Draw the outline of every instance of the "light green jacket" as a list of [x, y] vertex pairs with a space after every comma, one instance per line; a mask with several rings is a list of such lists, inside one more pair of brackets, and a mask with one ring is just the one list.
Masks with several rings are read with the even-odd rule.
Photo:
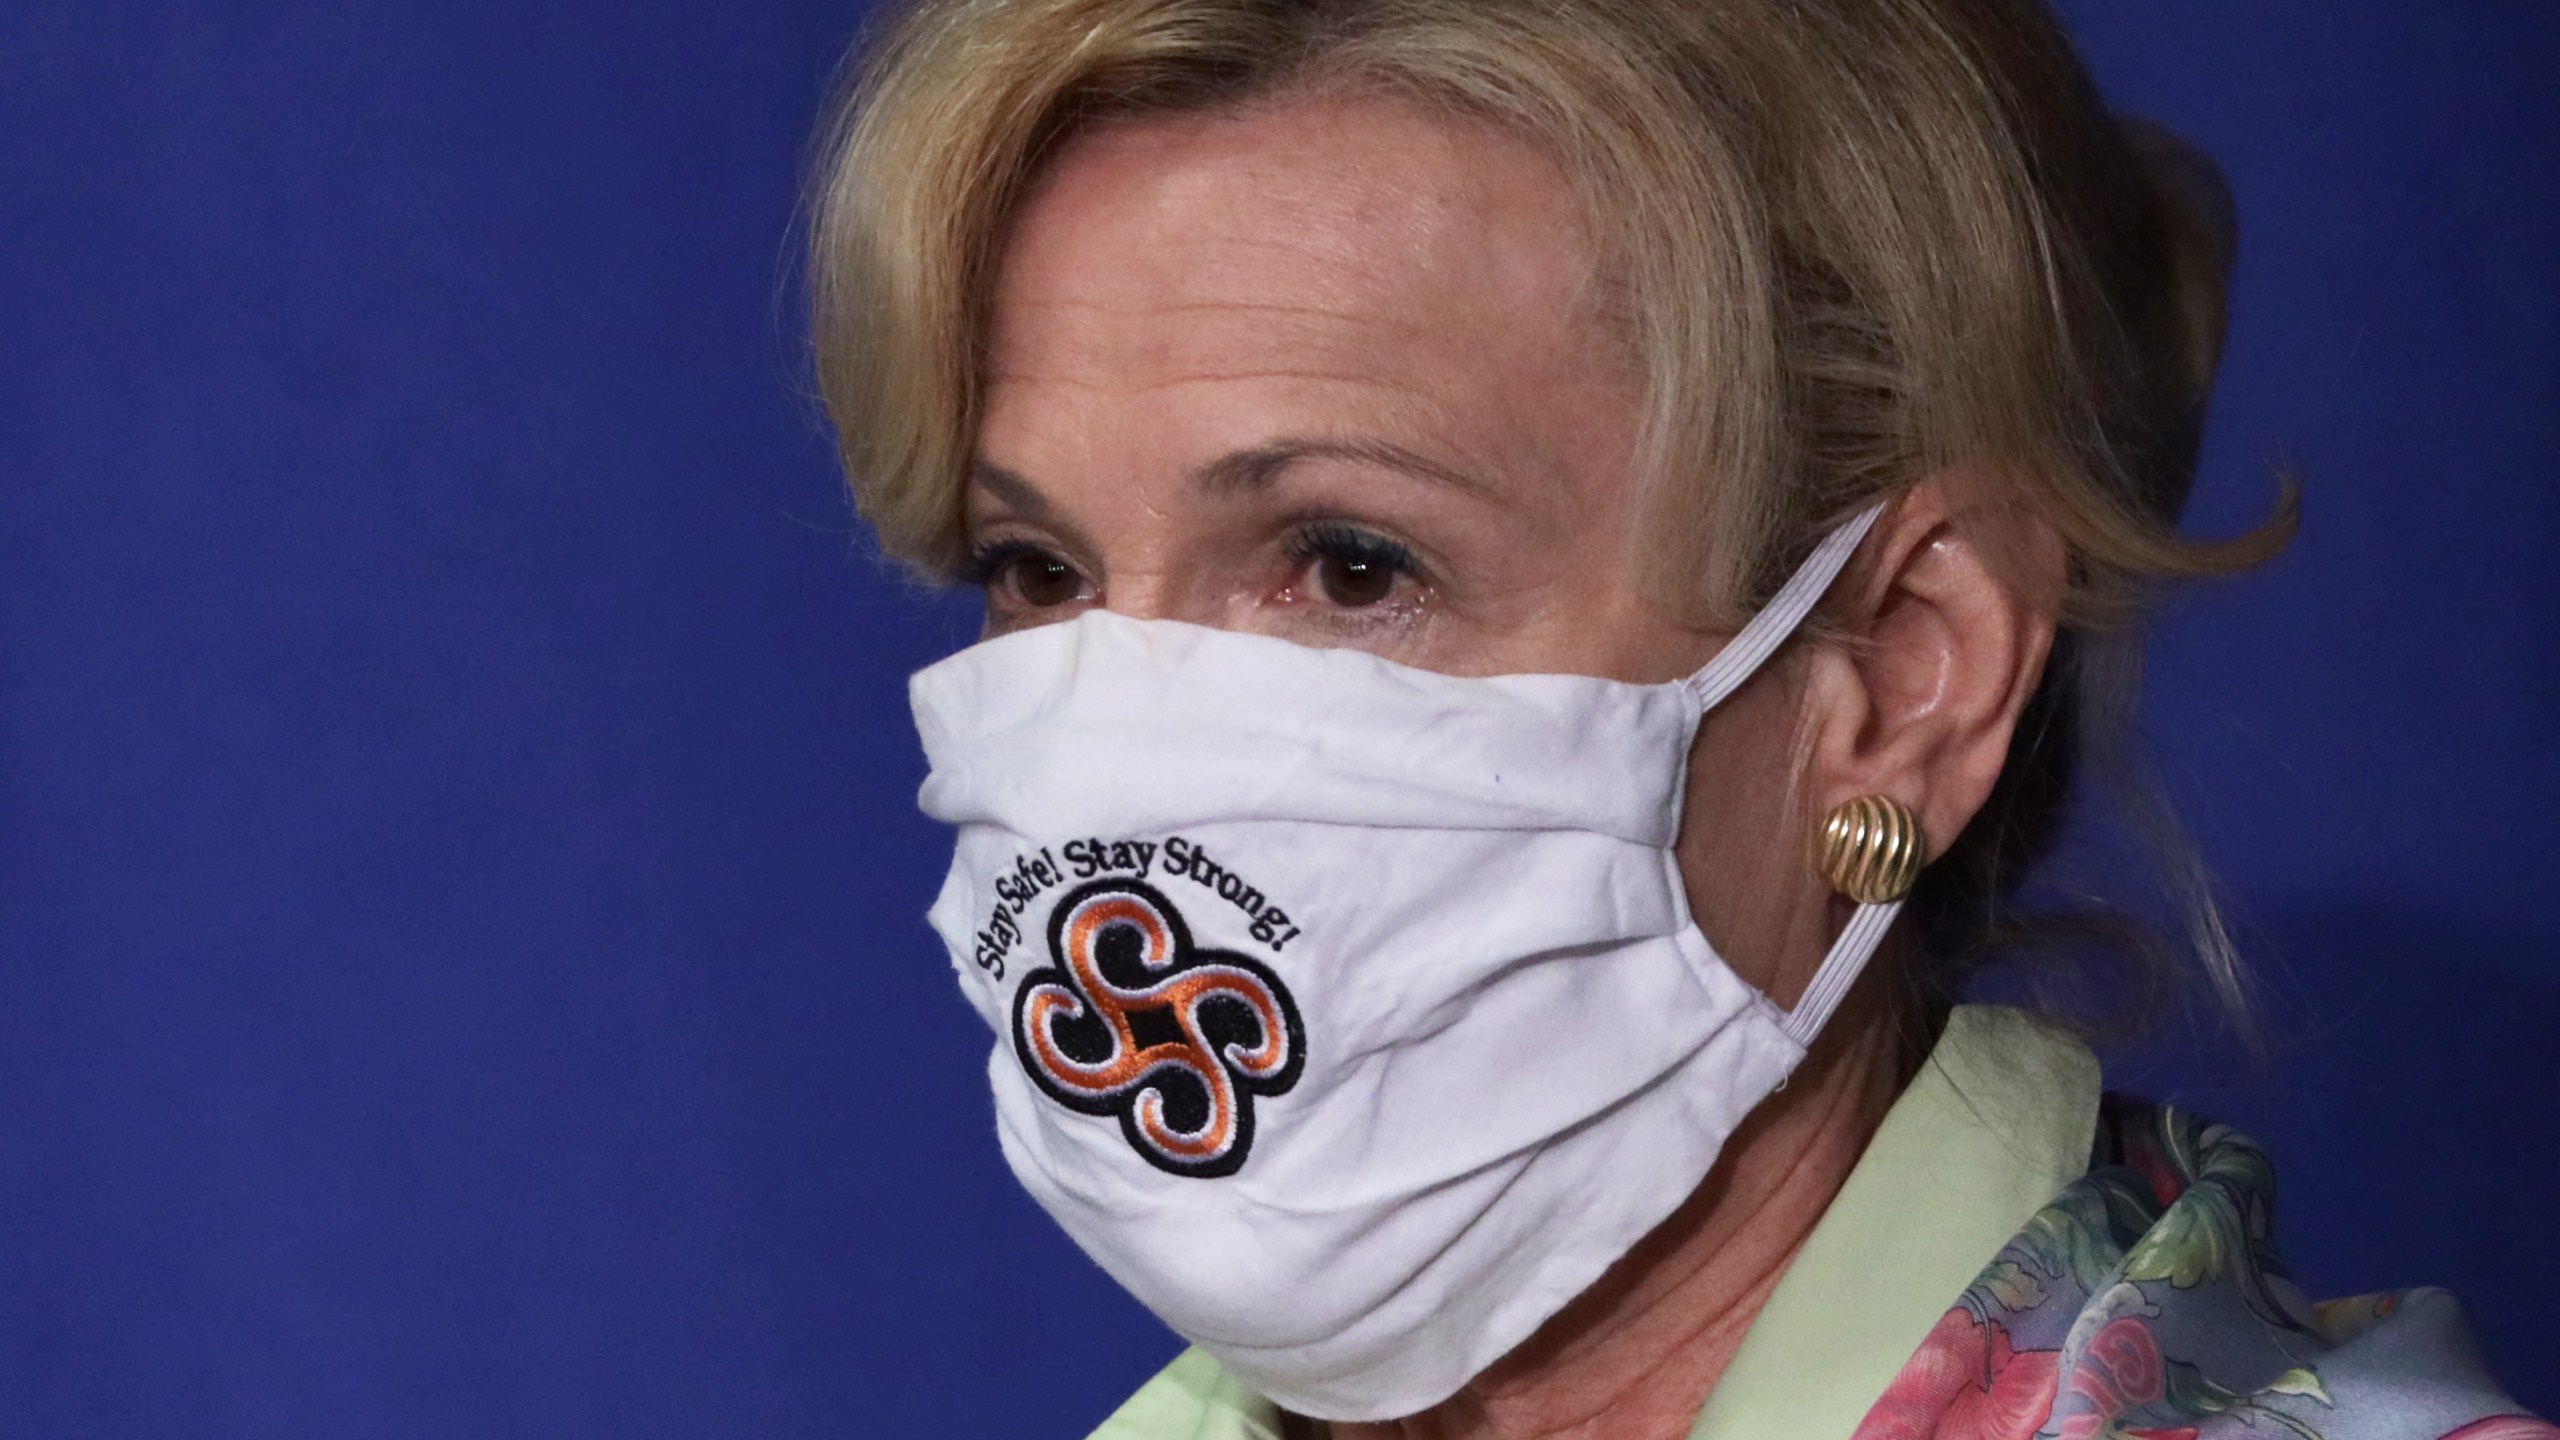
[[[1752, 1326], [1691, 1432], [1691, 1440], [1845, 1440], [1960, 1293], [2033, 1214], [2088, 1168], [2099, 1098], [2099, 1068], [2085, 1048], [2008, 1008], [1957, 1008], [1924, 1066], [1898, 1101]], [[1093, 1432], [1092, 1440], [1280, 1440], [1278, 1409], [1225, 1375], [1209, 1356], [1194, 1349], [1179, 1357]]]

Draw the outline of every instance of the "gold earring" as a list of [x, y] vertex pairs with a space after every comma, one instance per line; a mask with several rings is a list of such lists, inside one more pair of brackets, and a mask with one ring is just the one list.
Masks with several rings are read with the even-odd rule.
[[1926, 839], [1918, 819], [1909, 807], [1883, 795], [1867, 795], [1848, 801], [1830, 813], [1822, 829], [1819, 862], [1821, 874], [1836, 891], [1862, 904], [1881, 904], [1899, 900], [1909, 892], [1927, 859]]

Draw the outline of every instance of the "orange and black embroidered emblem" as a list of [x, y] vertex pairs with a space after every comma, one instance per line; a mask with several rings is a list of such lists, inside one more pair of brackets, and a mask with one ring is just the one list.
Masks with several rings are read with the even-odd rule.
[[1129, 1144], [1150, 1164], [1179, 1176], [1212, 1177], [1233, 1174], [1244, 1164], [1254, 1138], [1254, 1097], [1279, 1095], [1292, 1088], [1303, 1066], [1304, 1034], [1294, 1003], [1273, 971], [1248, 956], [1195, 948], [1181, 915], [1160, 892], [1137, 880], [1098, 880], [1067, 893], [1052, 911], [1047, 934], [1052, 965], [1026, 975], [1015, 996], [1012, 1030], [1015, 1050], [1031, 1079], [1049, 1096], [1078, 1113], [1116, 1117]]

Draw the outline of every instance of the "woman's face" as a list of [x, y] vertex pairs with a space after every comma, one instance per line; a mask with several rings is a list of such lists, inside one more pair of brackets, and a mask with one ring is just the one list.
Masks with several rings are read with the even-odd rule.
[[1657, 681], [1689, 671], [1714, 652], [1716, 637], [1670, 624], [1633, 586], [1638, 383], [1603, 313], [1593, 248], [1569, 182], [1545, 155], [1506, 135], [1385, 101], [1335, 100], [1105, 127], [1069, 144], [1023, 209], [999, 274], [984, 422], [966, 513], [992, 633], [1061, 620], [1095, 607], [1369, 651], [1451, 673], [1572, 672]]
[[[1641, 523], [1634, 464], [1641, 400], [1572, 185], [1545, 153], [1504, 133], [1391, 101], [1335, 98], [1102, 127], [1066, 145], [1022, 209], [996, 283], [985, 413], [965, 511], [993, 633], [1068, 619], [1095, 608], [1370, 651], [1409, 664], [1459, 674], [1564, 672], [1656, 683], [1697, 670], [1727, 637], [1681, 624], [1644, 599], [1633, 578]], [[1786, 1003], [1810, 975], [1838, 918], [1809, 861], [1814, 816], [1851, 794], [1888, 792], [1917, 807], [1933, 835], [1952, 836], [1986, 795], [2042, 643], [1923, 503], [1910, 502], [1868, 544], [1887, 560], [1856, 585], [1873, 627], [1857, 661], [1801, 648], [1710, 714], [1693, 755], [1678, 854], [1698, 922], [1742, 976]]]

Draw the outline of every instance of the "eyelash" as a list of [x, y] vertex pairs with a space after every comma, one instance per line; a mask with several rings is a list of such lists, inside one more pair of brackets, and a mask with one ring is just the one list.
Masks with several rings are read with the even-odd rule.
[[[1376, 565], [1398, 575], [1419, 579], [1422, 570], [1408, 547], [1392, 539], [1340, 522], [1317, 522], [1299, 526], [1289, 537], [1284, 553], [1292, 568], [1301, 569], [1323, 558]], [[965, 582], [983, 590], [993, 586], [1012, 564], [1025, 560], [1058, 560], [1053, 551], [1023, 539], [1001, 539], [974, 546], [966, 560], [962, 576]]]
[[965, 563], [962, 577], [965, 582], [985, 590], [1001, 577], [1006, 567], [1025, 559], [1053, 560], [1059, 557], [1043, 547], [1021, 539], [1005, 539], [984, 543], [973, 547]]
[[1291, 535], [1286, 552], [1292, 566], [1302, 568], [1322, 558], [1377, 565], [1403, 577], [1420, 578], [1420, 568], [1409, 548], [1392, 539], [1339, 522], [1317, 522], [1300, 527]]

